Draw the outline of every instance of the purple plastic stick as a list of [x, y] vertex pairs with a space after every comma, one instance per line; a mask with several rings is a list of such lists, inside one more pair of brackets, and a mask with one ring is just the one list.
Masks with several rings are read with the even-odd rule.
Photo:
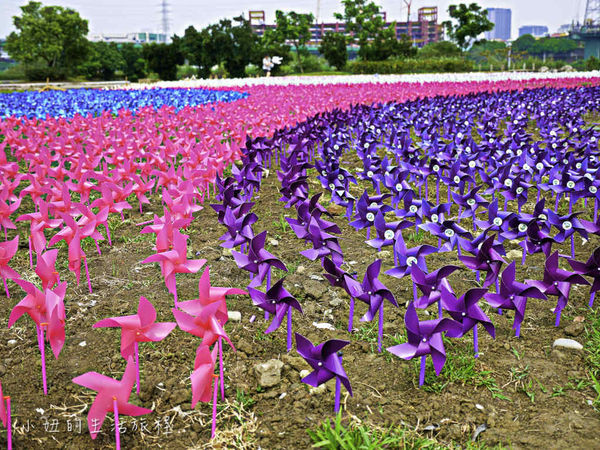
[[560, 324], [562, 310], [560, 310], [556, 312], [555, 328], [556, 326], [557, 328]]
[[211, 439], [215, 438], [216, 424], [217, 403], [218, 385], [218, 377], [217, 375], [213, 375], [214, 384], [213, 397], [213, 403], [212, 420], [211, 435]]
[[378, 333], [378, 350], [381, 354], [382, 350], [382, 344], [383, 326], [384, 310], [383, 303], [382, 301], [379, 311]]
[[113, 399], [114, 416], [115, 422], [115, 429], [116, 449], [120, 450], [120, 437], [119, 424], [118, 409], [118, 405], [117, 400], [114, 396]]
[[348, 331], [352, 333], [353, 327], [354, 305], [354, 299], [352, 296], [350, 299], [349, 314]]
[[438, 301], [438, 313], [440, 320], [443, 316], [443, 310], [441, 298]]
[[[335, 401], [334, 412], [336, 413], [339, 411], [340, 405], [341, 382], [340, 378], [336, 376], [336, 382]], [[342, 358], [340, 355], [340, 363], [341, 365]]]
[[426, 359], [426, 355], [424, 355], [422, 356], [421, 357], [420, 371], [419, 382], [419, 386], [422, 386], [424, 383], [425, 379]]
[[287, 352], [290, 352], [292, 348], [292, 307], [288, 307], [287, 318]]
[[592, 308], [593, 306], [595, 296], [595, 292], [592, 292], [590, 296], [589, 307]]
[[515, 330], [515, 336], [518, 337], [520, 336], [520, 333], [521, 323], [520, 323], [516, 325]]
[[479, 356], [478, 335], [478, 328], [476, 324], [473, 329], [473, 336], [474, 350], [474, 354], [475, 358], [478, 358]]

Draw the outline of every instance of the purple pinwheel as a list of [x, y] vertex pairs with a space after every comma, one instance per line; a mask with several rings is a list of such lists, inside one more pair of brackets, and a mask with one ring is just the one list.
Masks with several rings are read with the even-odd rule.
[[[483, 186], [479, 185], [470, 190], [463, 195], [453, 192], [452, 195], [454, 202], [459, 205], [458, 221], [469, 216], [472, 219], [474, 228], [476, 228], [475, 217], [479, 208], [487, 208], [490, 203], [477, 193]], [[462, 211], [464, 207], [464, 212]]]
[[384, 299], [388, 300], [393, 306], [399, 307], [392, 292], [378, 280], [381, 267], [381, 261], [379, 258], [369, 265], [367, 269], [361, 287], [363, 292], [356, 298], [368, 304], [368, 309], [366, 313], [361, 319], [361, 321], [372, 321], [379, 311], [378, 334], [378, 351], [382, 352], [382, 344], [383, 322], [384, 309], [383, 305]]
[[594, 250], [587, 262], [581, 262], [571, 258], [567, 260], [569, 264], [575, 273], [589, 277], [593, 279], [593, 282], [590, 289], [590, 293], [589, 308], [593, 307], [595, 293], [600, 290], [600, 246]]
[[425, 259], [426, 255], [437, 252], [438, 249], [430, 245], [422, 245], [411, 248], [407, 248], [401, 233], [398, 236], [394, 245], [395, 267], [385, 272], [388, 275], [398, 278], [402, 278], [407, 275], [410, 275], [412, 266], [414, 265], [418, 266], [421, 270], [427, 272], [427, 267]]
[[442, 333], [458, 334], [462, 331], [460, 324], [451, 319], [446, 318], [423, 321], [420, 322], [413, 302], [408, 305], [405, 317], [405, 323], [408, 342], [387, 348], [387, 351], [403, 359], [409, 360], [415, 357], [421, 357], [419, 386], [424, 385], [425, 377], [426, 359], [427, 355], [431, 355], [432, 360], [436, 375], [439, 375], [446, 361], [446, 354], [443, 342]]
[[274, 316], [272, 321], [268, 328], [265, 330], [265, 334], [269, 334], [279, 328], [287, 313], [287, 351], [289, 352], [292, 347], [292, 336], [291, 332], [292, 326], [292, 308], [296, 309], [302, 314], [302, 309], [297, 299], [290, 294], [283, 286], [284, 277], [278, 281], [269, 289], [264, 293], [256, 289], [249, 287], [248, 291], [252, 300], [255, 305]]
[[515, 314], [513, 325], [516, 337], [520, 337], [520, 332], [521, 324], [524, 319], [527, 302], [528, 298], [547, 299], [547, 297], [536, 287], [526, 285], [515, 280], [515, 268], [516, 264], [513, 260], [502, 272], [499, 291], [495, 293], [487, 293], [485, 297], [488, 303], [493, 307], [501, 309], [514, 310]]
[[411, 274], [413, 282], [413, 294], [415, 298], [417, 287], [424, 295], [414, 301], [415, 307], [424, 309], [437, 302], [438, 306], [439, 317], [442, 317], [441, 291], [442, 286], [451, 291], [450, 285], [448, 282], [447, 277], [455, 271], [460, 269], [460, 267], [451, 265], [444, 266], [429, 274], [424, 273], [419, 266], [413, 264]]
[[527, 228], [525, 238], [519, 244], [523, 249], [522, 264], [525, 263], [526, 254], [533, 254], [543, 252], [546, 257], [548, 257], [555, 241], [553, 237], [541, 230], [536, 222], [532, 222]]
[[343, 288], [350, 297], [350, 306], [348, 326], [348, 331], [352, 333], [353, 327], [353, 319], [355, 298], [362, 293], [362, 285], [356, 280], [354, 276], [343, 270], [327, 257], [322, 258], [322, 264], [325, 271], [324, 275], [329, 281], [331, 285]]
[[492, 231], [498, 232], [498, 241], [502, 243], [505, 239], [505, 234], [510, 230], [510, 220], [516, 215], [512, 212], [498, 211], [498, 199], [494, 199], [490, 204], [488, 211], [488, 220], [475, 220], [476, 226], [487, 232]]
[[[511, 200], [516, 200], [518, 205], [518, 211], [520, 212], [523, 205], [527, 202], [528, 196], [528, 189], [532, 186], [522, 179], [522, 175], [515, 176], [508, 174], [508, 177], [503, 180], [503, 187], [501, 190], [501, 194], [505, 197], [504, 210], [506, 211], [507, 202]], [[510, 171], [510, 167], [507, 165], [508, 172]]]
[[356, 214], [354, 220], [349, 224], [357, 230], [367, 228], [367, 240], [370, 236], [370, 228], [374, 223], [376, 214], [379, 210], [384, 214], [392, 210], [391, 206], [383, 204], [383, 201], [389, 197], [389, 194], [378, 195], [370, 197], [365, 189], [356, 206]]
[[329, 340], [316, 346], [313, 345], [311, 341], [298, 333], [295, 333], [297, 351], [307, 362], [312, 367], [313, 371], [301, 381], [314, 387], [316, 387], [333, 378], [336, 378], [335, 407], [335, 412], [339, 412], [341, 384], [345, 387], [352, 397], [352, 391], [349, 380], [342, 365], [342, 356], [340, 350], [344, 347], [349, 344], [349, 341], [337, 340]]
[[401, 233], [401, 230], [411, 227], [415, 224], [407, 220], [396, 221], [392, 222], [386, 222], [384, 215], [381, 211], [378, 211], [376, 215], [374, 223], [377, 235], [376, 238], [365, 241], [368, 245], [375, 248], [379, 251], [385, 246], [394, 245], [395, 241]]
[[418, 226], [420, 228], [439, 238], [440, 240], [447, 241], [438, 249], [441, 251], [452, 251], [456, 246], [459, 257], [461, 254], [461, 248], [464, 247], [466, 242], [473, 239], [473, 237], [470, 232], [463, 228], [457, 223], [451, 220], [445, 220], [440, 223], [429, 222]]
[[254, 275], [249, 287], [256, 287], [262, 284], [262, 283], [267, 276], [267, 289], [270, 289], [270, 281], [271, 267], [275, 267], [287, 272], [287, 269], [283, 262], [264, 249], [267, 231], [264, 231], [250, 240], [248, 254], [244, 254], [236, 251], [232, 251], [232, 255], [238, 267], [251, 273], [251, 276]]
[[248, 242], [255, 236], [251, 226], [258, 220], [257, 214], [251, 213], [245, 214], [240, 217], [236, 217], [234, 213], [230, 208], [226, 208], [223, 219], [223, 225], [227, 228], [227, 232], [220, 237], [223, 242], [220, 246], [227, 248], [234, 248], [238, 246], [243, 245]]
[[306, 239], [313, 245], [313, 249], [308, 249], [300, 252], [300, 254], [313, 261], [319, 258], [329, 256], [336, 265], [341, 265], [343, 262], [343, 254], [337, 238], [320, 228], [320, 224], [315, 217], [311, 217], [308, 227], [308, 233]]
[[548, 223], [557, 229], [558, 233], [553, 238], [558, 242], [564, 242], [567, 238], [571, 237], [571, 258], [575, 258], [574, 249], [574, 233], [576, 232], [580, 234], [583, 238], [587, 239], [588, 235], [588, 231], [593, 232], [595, 227], [586, 224], [586, 223], [578, 220], [577, 216], [582, 213], [578, 212], [573, 213], [563, 216], [559, 216], [552, 211], [548, 211]]
[[455, 335], [448, 333], [448, 337], [459, 337], [463, 336], [473, 328], [473, 340], [475, 357], [479, 357], [478, 342], [478, 326], [480, 323], [490, 335], [495, 339], [495, 329], [490, 319], [481, 309], [478, 304], [479, 300], [486, 294], [488, 288], [474, 288], [469, 290], [458, 299], [454, 294], [444, 287], [442, 287], [441, 296], [443, 307], [455, 321], [461, 325], [461, 332]]
[[556, 315], [555, 326], [559, 326], [562, 311], [568, 302], [571, 285], [576, 284], [589, 285], [589, 283], [579, 274], [560, 269], [558, 266], [559, 260], [559, 252], [556, 251], [547, 258], [545, 266], [543, 280], [526, 280], [526, 283], [536, 287], [547, 296], [549, 295], [558, 296], [557, 305], [554, 311]]
[[464, 265], [470, 269], [477, 272], [477, 277], [479, 282], [479, 272], [481, 271], [485, 272], [486, 276], [482, 286], [486, 289], [497, 280], [501, 267], [505, 262], [502, 257], [494, 248], [495, 235], [493, 235], [486, 238], [483, 242], [480, 247], [474, 247], [468, 249], [475, 255], [473, 256], [459, 256], [459, 258]]

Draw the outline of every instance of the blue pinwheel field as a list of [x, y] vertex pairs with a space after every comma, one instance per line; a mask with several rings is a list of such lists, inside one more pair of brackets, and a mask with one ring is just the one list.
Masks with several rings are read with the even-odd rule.
[[[0, 250], [0, 273], [7, 284], [0, 311], [11, 327], [0, 327], [0, 378], [4, 395], [11, 395], [14, 447], [114, 448], [117, 435], [123, 448], [309, 448], [318, 443], [325, 448], [596, 448], [600, 436], [600, 301], [595, 294], [600, 288], [600, 87], [597, 81], [577, 86], [554, 85], [424, 96], [410, 100], [330, 108], [259, 137], [232, 126], [227, 135], [208, 136], [226, 114], [208, 122], [196, 136], [189, 121], [178, 136], [156, 145], [155, 134], [169, 128], [151, 115], [152, 105], [166, 122], [180, 114], [193, 116], [193, 105], [219, 113], [254, 98], [250, 91], [151, 92], [104, 97], [97, 91], [82, 93], [80, 105], [45, 99], [39, 109], [29, 97], [5, 107], [24, 115], [28, 126], [50, 114], [66, 116], [81, 128], [61, 134], [45, 156], [23, 156], [18, 125], [2, 139], [14, 186], [0, 192], [0, 234], [7, 236]], [[37, 296], [38, 276], [55, 293], [66, 283], [64, 336], [57, 353], [47, 322], [48, 343], [37, 346], [25, 295]], [[92, 405], [102, 376], [129, 381], [133, 390], [116, 433], [111, 402], [101, 428], [91, 430]], [[72, 142], [102, 143], [99, 133], [82, 134], [96, 121], [104, 121], [121, 153], [83, 160], [80, 180], [73, 177]], [[141, 108], [134, 136], [148, 140], [137, 155], [116, 126], [129, 118], [129, 109]], [[190, 147], [204, 139], [220, 151], [201, 153], [177, 150], [178, 145]], [[103, 114], [104, 102], [125, 106], [122, 114]], [[226, 140], [236, 132], [245, 142], [232, 151]], [[354, 445], [329, 444], [337, 432]], [[54, 180], [49, 186], [37, 183], [40, 173]], [[64, 119], [51, 119], [45, 130], [65, 123]], [[51, 159], [62, 150], [69, 165]], [[40, 232], [48, 247], [38, 252]], [[150, 133], [140, 133], [148, 116]]]

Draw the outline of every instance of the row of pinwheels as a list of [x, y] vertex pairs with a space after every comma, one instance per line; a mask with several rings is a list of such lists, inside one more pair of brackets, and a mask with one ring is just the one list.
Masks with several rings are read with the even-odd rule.
[[[432, 205], [425, 199], [418, 199], [409, 184], [395, 178], [394, 188], [404, 195], [396, 200], [405, 202], [404, 214], [398, 214], [398, 210], [383, 203], [391, 194], [370, 196], [365, 192], [356, 205], [356, 214], [352, 223], [356, 228], [376, 226], [377, 238], [368, 241], [369, 245], [379, 249], [386, 245], [393, 245], [397, 264], [390, 274], [402, 277], [410, 273], [414, 281], [415, 301], [407, 313], [407, 328], [413, 339], [421, 327], [413, 306], [426, 307], [437, 302], [441, 318], [436, 322], [422, 322], [422, 327], [429, 335], [420, 337], [427, 340], [443, 331], [449, 332], [449, 336], [460, 336], [473, 329], [475, 346], [477, 346], [477, 324], [481, 323], [490, 334], [494, 334], [493, 324], [476, 303], [485, 296], [494, 307], [516, 310], [514, 327], [518, 335], [528, 297], [544, 298], [548, 295], [556, 295], [558, 299], [556, 310], [557, 322], [566, 303], [571, 284], [588, 282], [578, 274], [558, 269], [558, 252], [550, 255], [551, 245], [550, 240], [544, 242], [547, 259], [544, 280], [531, 287], [515, 281], [515, 263], [511, 264], [502, 274], [502, 289], [499, 288], [499, 276], [505, 252], [501, 242], [507, 238], [513, 239], [520, 236], [502, 236], [504, 230], [524, 234], [546, 215], [557, 219], [552, 223], [560, 232], [570, 229], [555, 212], [544, 210], [544, 200], [539, 201], [533, 214], [525, 215], [498, 211], [497, 200], [487, 201], [480, 195], [474, 202], [457, 197], [463, 192], [451, 193], [459, 207], [488, 207], [488, 220], [473, 221], [483, 232], [475, 238], [459, 226], [444, 219], [444, 215], [450, 216], [451, 204]], [[323, 263], [330, 269], [331, 280], [346, 288], [351, 298], [355, 298], [362, 288], [351, 275], [339, 269], [343, 257], [334, 234], [337, 226], [321, 218], [323, 211], [318, 202], [318, 197], [308, 200], [307, 169], [313, 166], [308, 162], [312, 157], [315, 129], [322, 124], [318, 122], [311, 131], [313, 140], [303, 141], [297, 128], [288, 142], [277, 141], [275, 149], [285, 143], [289, 151], [280, 157], [282, 170], [278, 173], [282, 186], [281, 191], [288, 206], [296, 205], [299, 219], [288, 219], [297, 236], [312, 242], [314, 248], [303, 253], [313, 259], [319, 256], [329, 255], [338, 261], [327, 260]], [[482, 289], [470, 290], [459, 298], [454, 294], [446, 277], [459, 267], [447, 266], [428, 275], [424, 258], [425, 254], [457, 248], [463, 264], [478, 272], [486, 272]], [[332, 183], [324, 183], [332, 193], [332, 200], [348, 207], [347, 183], [354, 178], [334, 161], [327, 167], [320, 166], [319, 177], [332, 177], [346, 184], [343, 189], [336, 190]], [[430, 231], [441, 240], [438, 247], [422, 246], [407, 250], [400, 230], [414, 226]], [[427, 352], [432, 354], [437, 373], [443, 365], [443, 347], [440, 334], [431, 346], [427, 345]], [[424, 356], [416, 344], [410, 342], [395, 351], [405, 356], [408, 345], [413, 346], [412, 356]], [[256, 222], [256, 217], [246, 215], [249, 208], [236, 216], [236, 223]], [[366, 272], [372, 274], [370, 284], [380, 283], [377, 279], [379, 264], [378, 260]], [[384, 214], [393, 210], [400, 218], [400, 222], [386, 223]], [[257, 159], [248, 158], [243, 167], [255, 167], [251, 171], [256, 172]], [[255, 183], [250, 190], [250, 195], [261, 178], [242, 176], [238, 182], [253, 179]], [[596, 143], [594, 134], [588, 126], [584, 131], [586, 138]], [[373, 180], [376, 190], [381, 184], [372, 172], [366, 176]], [[384, 174], [392, 179], [393, 167], [388, 163]], [[372, 163], [377, 153], [372, 151], [363, 160]], [[513, 217], [520, 218], [514, 230], [508, 228]], [[577, 229], [593, 232], [595, 223], [583, 229], [576, 221]], [[487, 294], [487, 286], [497, 284], [496, 293]], [[442, 319], [443, 310], [448, 311], [454, 320]], [[349, 145], [345, 143], [331, 145], [336, 151]], [[547, 239], [562, 242], [566, 237], [558, 235]], [[572, 259], [570, 263], [582, 271], [582, 264]], [[476, 186], [475, 177], [471, 177], [475, 194], [481, 187]], [[469, 214], [474, 220], [477, 208], [470, 208]], [[461, 248], [465, 249], [474, 256], [460, 255]], [[590, 274], [591, 259], [586, 265], [586, 275]], [[422, 298], [416, 295], [417, 286], [423, 292]], [[370, 288], [368, 297], [374, 297], [375, 288]], [[584, 151], [593, 152], [593, 146], [586, 145]], [[442, 173], [453, 181], [457, 175]], [[543, 249], [532, 249], [530, 245], [527, 249], [532, 253]], [[591, 103], [583, 102], [586, 112]], [[332, 123], [326, 116], [321, 122]], [[585, 97], [591, 92], [578, 92]], [[354, 130], [346, 131], [346, 139]], [[331, 134], [323, 140], [331, 142]], [[527, 230], [518, 226], [525, 222]], [[475, 156], [488, 152], [482, 149]], [[532, 243], [537, 243], [535, 237], [530, 236]], [[490, 185], [491, 194], [497, 192]], [[350, 213], [354, 209], [352, 204], [348, 209]], [[258, 160], [270, 160], [264, 156]], [[382, 305], [383, 297], [377, 302]], [[398, 105], [391, 105], [391, 111]], [[374, 315], [370, 309], [370, 319]], [[490, 234], [497, 232], [499, 237]]]
[[208, 103], [236, 101], [241, 98], [246, 98], [247, 94], [234, 91], [205, 89], [174, 89], [154, 88], [140, 90], [104, 89], [71, 89], [64, 91], [58, 90], [40, 91], [29, 91], [0, 94], [0, 117], [7, 117], [11, 116], [44, 119], [48, 117], [60, 117], [71, 118], [75, 115], [86, 116], [99, 116], [107, 111], [115, 114], [122, 110], [135, 111], [147, 107], [158, 109], [162, 107], [172, 108], [176, 112], [186, 107], [191, 107]]

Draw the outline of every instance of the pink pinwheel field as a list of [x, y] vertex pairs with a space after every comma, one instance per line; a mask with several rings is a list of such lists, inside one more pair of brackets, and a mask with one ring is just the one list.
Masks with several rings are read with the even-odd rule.
[[[355, 446], [362, 431], [372, 438], [371, 448], [594, 448], [600, 440], [600, 314], [591, 300], [600, 253], [600, 227], [593, 195], [576, 196], [598, 181], [600, 119], [599, 78], [559, 78], [518, 81], [358, 84], [299, 86], [244, 86], [233, 89], [250, 95], [236, 101], [175, 109], [166, 107], [84, 117], [35, 119], [8, 117], [0, 119], [0, 244], [0, 400], [10, 397], [13, 448], [309, 448], [320, 441], [324, 448], [354, 448], [322, 442], [335, 436], [328, 423], [338, 416]], [[417, 334], [442, 316], [438, 344], [408, 352], [411, 333]], [[519, 160], [521, 149], [551, 152], [553, 142], [564, 147], [566, 170], [552, 169], [557, 160]], [[429, 144], [436, 140], [450, 155], [434, 159], [443, 169], [420, 178], [414, 174], [433, 153]], [[305, 348], [327, 342], [336, 360], [307, 358]], [[512, 268], [527, 307], [508, 302]], [[0, 447], [8, 444], [3, 400], [0, 406]], [[406, 133], [396, 125], [401, 120], [426, 121]], [[561, 337], [579, 342], [583, 349], [554, 347]], [[323, 166], [335, 152], [333, 142], [346, 143], [334, 165]], [[521, 168], [502, 181], [504, 160]], [[462, 125], [449, 125], [458, 114], [473, 137], [467, 143]], [[555, 279], [568, 284], [567, 293], [551, 290]], [[426, 285], [439, 268], [445, 275], [439, 284]], [[404, 169], [393, 182], [386, 181], [394, 166]], [[548, 229], [537, 227], [541, 211], [547, 216]], [[445, 358], [438, 376], [435, 359], [443, 351]], [[544, 166], [544, 174], [533, 173], [537, 162]], [[525, 194], [512, 188], [513, 182], [525, 186]], [[563, 127], [553, 126], [539, 108]], [[592, 176], [577, 175], [588, 168]]]

